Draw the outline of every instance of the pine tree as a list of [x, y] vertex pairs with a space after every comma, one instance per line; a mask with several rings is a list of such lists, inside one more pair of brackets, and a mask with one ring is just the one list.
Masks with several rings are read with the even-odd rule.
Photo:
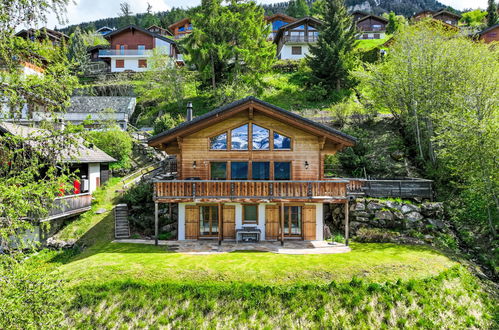
[[310, 10], [305, 0], [291, 0], [288, 7], [286, 11], [287, 15], [297, 18], [302, 18], [308, 16], [309, 16]]
[[118, 13], [120, 16], [120, 24], [121, 26], [125, 26], [133, 24], [135, 24], [135, 17], [132, 16], [133, 12], [132, 13], [130, 5], [127, 1], [120, 3], [120, 12]]
[[490, 27], [496, 24], [497, 24], [498, 20], [497, 5], [495, 1], [496, 0], [488, 0], [487, 17], [487, 25]]
[[317, 0], [312, 3], [312, 6], [310, 10], [310, 15], [317, 18], [322, 19], [323, 17], [324, 10], [325, 6], [325, 0]]
[[69, 60], [73, 62], [76, 68], [80, 69], [87, 64], [88, 64], [89, 60], [87, 52], [87, 47], [85, 43], [85, 38], [79, 27], [76, 27], [75, 32], [71, 35], [68, 48], [67, 54]]
[[388, 34], [392, 34], [398, 31], [400, 27], [400, 24], [394, 12], [392, 10], [389, 14], [388, 19], [388, 23], [386, 27], [386, 33]]
[[307, 56], [308, 64], [312, 71], [311, 78], [311, 83], [317, 84], [321, 84], [328, 90], [338, 90], [346, 86], [350, 83], [349, 72], [353, 67], [355, 62], [355, 56], [353, 51], [356, 40], [356, 29], [352, 17], [348, 13], [343, 0], [331, 0], [326, 2], [324, 16], [324, 24], [320, 29], [317, 45], [311, 45], [310, 50], [311, 56]]

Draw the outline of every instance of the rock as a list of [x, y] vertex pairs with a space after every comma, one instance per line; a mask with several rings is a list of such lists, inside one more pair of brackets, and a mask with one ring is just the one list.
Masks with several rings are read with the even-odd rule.
[[401, 212], [405, 214], [407, 213], [414, 212], [418, 212], [418, 214], [421, 210], [420, 207], [417, 206], [412, 204], [403, 204], [401, 208]]
[[434, 237], [430, 235], [424, 235], [424, 239], [427, 241], [432, 241]]
[[102, 214], [106, 212], [107, 210], [103, 208], [101, 208], [97, 210], [96, 209], [95, 214]]
[[373, 210], [379, 210], [385, 207], [383, 206], [385, 205], [375, 202], [371, 202], [367, 205], [367, 209], [372, 211]]
[[367, 208], [366, 207], [364, 203], [358, 203], [360, 202], [356, 203], [353, 211], [363, 211]]
[[402, 160], [404, 156], [404, 153], [402, 151], [398, 150], [393, 152], [390, 155], [390, 156], [393, 160], [398, 161]]
[[169, 224], [166, 225], [162, 227], [161, 226], [161, 231], [170, 232], [172, 230], [172, 226]]
[[356, 221], [361, 222], [369, 222], [369, 218], [365, 217], [356, 217]]
[[381, 220], [386, 220], [390, 221], [393, 220], [393, 216], [392, 212], [385, 210], [375, 211], [375, 218]]
[[322, 237], [326, 240], [330, 238], [331, 238], [332, 234], [331, 236], [331, 231], [329, 227], [330, 226], [324, 225], [323, 229], [323, 233], [324, 237]]
[[386, 201], [385, 203], [387, 207], [393, 210], [399, 210], [400, 212], [401, 208], [401, 204], [399, 202], [391, 201]]
[[439, 217], [443, 216], [444, 209], [443, 204], [444, 203], [438, 202], [431, 202], [427, 203], [423, 203], [421, 206], [421, 211], [425, 216], [430, 217]]
[[59, 249], [68, 249], [73, 248], [76, 242], [76, 239], [71, 239], [66, 241], [62, 240], [58, 240], [52, 237], [51, 237], [47, 239], [46, 246], [50, 248]]
[[402, 212], [398, 210], [394, 211], [392, 211], [393, 215], [395, 220], [399, 220], [399, 221], [404, 219], [404, 216]]
[[174, 229], [171, 231], [171, 235], [172, 239], [176, 239], [177, 235], [177, 231], [178, 230]]
[[371, 215], [367, 212], [359, 211], [357, 211], [353, 213], [353, 216], [358, 217], [362, 217], [369, 218], [370, 216]]
[[426, 220], [430, 225], [434, 226], [436, 229], [441, 230], [445, 228], [446, 227], [444, 222], [440, 220], [436, 219], [432, 219], [430, 218]]
[[412, 212], [405, 214], [405, 219], [411, 222], [414, 222], [422, 220], [424, 217], [418, 212]]

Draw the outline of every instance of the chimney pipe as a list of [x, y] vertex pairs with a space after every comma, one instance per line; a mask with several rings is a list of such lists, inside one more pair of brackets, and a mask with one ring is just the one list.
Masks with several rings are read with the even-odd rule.
[[188, 122], [192, 120], [193, 119], [193, 115], [192, 102], [188, 102], [187, 104], [187, 108], [186, 121]]

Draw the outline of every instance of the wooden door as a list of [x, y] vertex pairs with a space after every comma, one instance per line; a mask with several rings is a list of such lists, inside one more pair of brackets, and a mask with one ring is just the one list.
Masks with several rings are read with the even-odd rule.
[[223, 238], [235, 239], [235, 206], [233, 205], [223, 205], [222, 219], [223, 225]]
[[316, 238], [316, 206], [314, 205], [305, 205], [303, 208], [303, 236], [304, 240], [315, 240]]
[[186, 205], [185, 210], [185, 238], [188, 239], [197, 239], [199, 234], [199, 207], [195, 205]]
[[266, 231], [265, 235], [266, 240], [277, 240], [279, 237], [279, 214], [280, 214], [278, 205], [266, 205], [265, 214], [265, 231]]

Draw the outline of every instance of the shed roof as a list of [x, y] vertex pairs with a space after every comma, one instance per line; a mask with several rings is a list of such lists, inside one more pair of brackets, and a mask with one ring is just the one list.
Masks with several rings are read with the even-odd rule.
[[[64, 151], [61, 161], [69, 163], [104, 163], [115, 162], [116, 160], [100, 149], [92, 145], [87, 147], [84, 140], [80, 138], [79, 144], [68, 150]], [[48, 130], [24, 126], [12, 123], [2, 122], [0, 125], [0, 132], [6, 133], [27, 139], [31, 138], [39, 138], [45, 136], [50, 136], [50, 132]], [[37, 145], [36, 141], [27, 142], [33, 147]]]

